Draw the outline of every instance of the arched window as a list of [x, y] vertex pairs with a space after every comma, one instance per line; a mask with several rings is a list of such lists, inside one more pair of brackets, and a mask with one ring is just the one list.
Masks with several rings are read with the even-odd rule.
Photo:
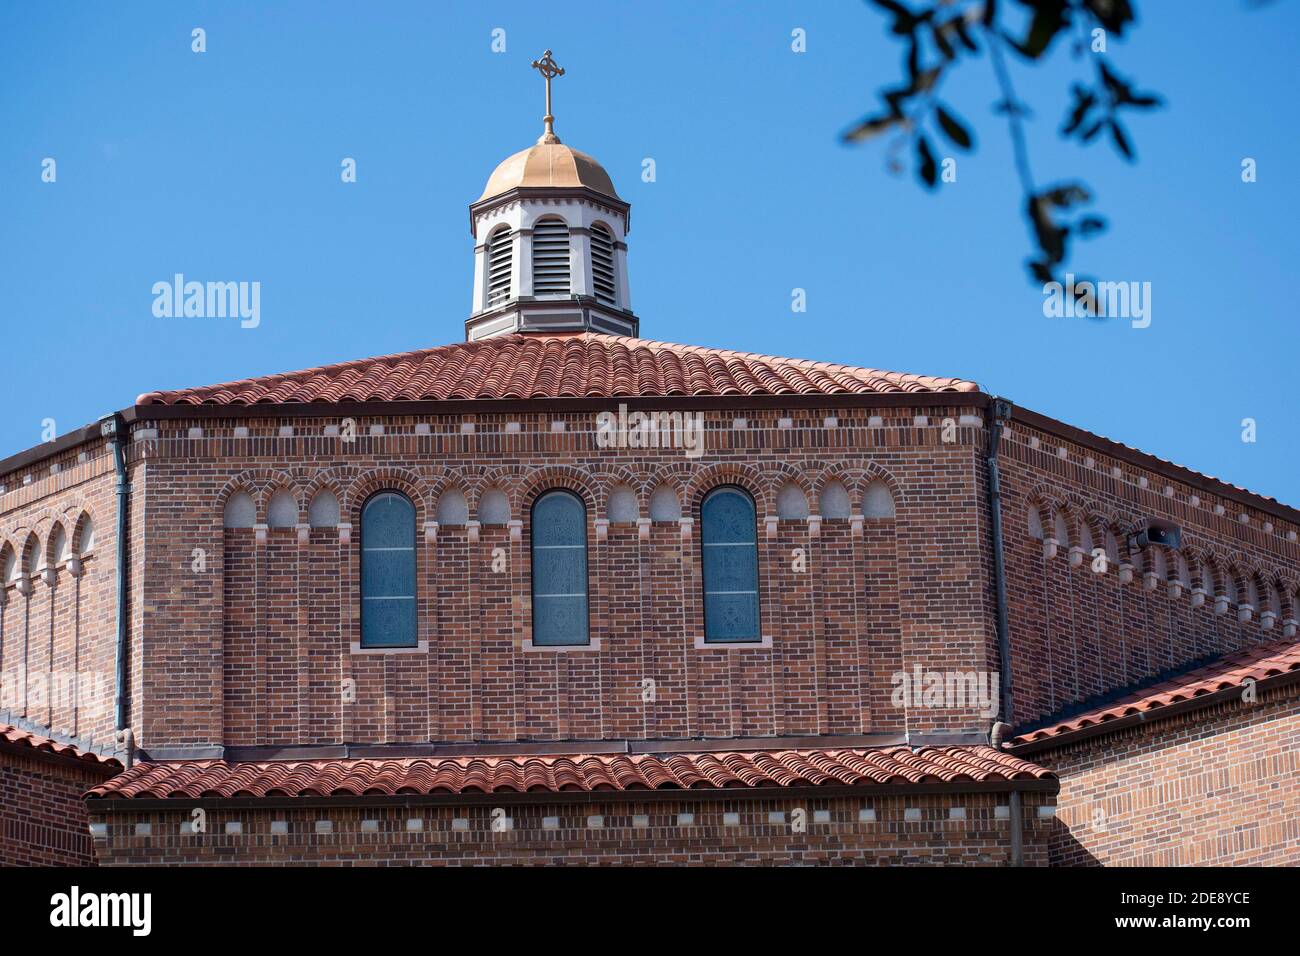
[[50, 539], [48, 544], [50, 565], [55, 566], [63, 564], [68, 559], [68, 541], [66, 532], [62, 526], [57, 524], [52, 528]]
[[18, 562], [16, 552], [6, 544], [0, 551], [0, 586], [11, 584], [17, 579], [18, 571]]
[[1264, 582], [1264, 592], [1266, 596], [1266, 610], [1271, 611], [1276, 617], [1281, 617], [1283, 612], [1282, 601], [1278, 592], [1271, 582]]
[[778, 518], [785, 520], [808, 518], [809, 508], [807, 499], [802, 490], [792, 482], [788, 482], [782, 486], [777, 495], [776, 504]]
[[299, 511], [297, 502], [292, 493], [285, 489], [279, 489], [273, 494], [268, 505], [267, 518], [268, 526], [274, 528], [285, 528], [294, 527], [297, 523]]
[[533, 644], [539, 646], [588, 645], [587, 543], [585, 505], [574, 493], [562, 490], [553, 490], [542, 494], [533, 505], [531, 519], [533, 625]]
[[366, 647], [401, 647], [417, 645], [416, 600], [415, 510], [410, 500], [398, 492], [382, 491], [369, 498], [361, 510], [361, 557], [362, 625], [361, 646]]
[[510, 508], [509, 501], [505, 493], [497, 488], [490, 488], [483, 495], [479, 503], [479, 519], [482, 525], [506, 525], [510, 519]]
[[1158, 581], [1163, 583], [1168, 581], [1168, 562], [1163, 548], [1157, 546], [1152, 549], [1150, 565], [1150, 569], [1156, 576]]
[[533, 229], [532, 243], [533, 295], [538, 296], [568, 296], [571, 290], [570, 281], [570, 248], [569, 229], [562, 219], [549, 218], [539, 221]]
[[666, 485], [659, 485], [652, 494], [649, 505], [650, 517], [652, 521], [678, 521], [681, 517], [681, 507], [676, 492], [670, 487]]
[[595, 294], [597, 301], [610, 305], [617, 305], [617, 291], [615, 267], [615, 248], [613, 236], [603, 224], [593, 224], [590, 234], [592, 274]]
[[1224, 593], [1229, 602], [1230, 606], [1235, 606], [1238, 602], [1239, 598], [1238, 579], [1238, 573], [1236, 569], [1231, 567], [1223, 574]]
[[241, 491], [231, 495], [226, 504], [223, 517], [224, 528], [252, 528], [255, 522], [256, 509], [252, 498], [246, 493]]
[[1105, 532], [1105, 549], [1109, 563], [1117, 567], [1120, 563], [1120, 557], [1118, 543], [1113, 531], [1108, 528]]
[[1090, 559], [1095, 546], [1088, 520], [1086, 517], [1080, 519], [1079, 530], [1080, 538], [1079, 546], [1086, 558]]
[[888, 487], [882, 482], [876, 481], [869, 484], [864, 495], [864, 515], [869, 518], [891, 518], [895, 516], [895, 510], [893, 498]]
[[639, 516], [639, 508], [635, 492], [630, 488], [624, 485], [620, 485], [611, 490], [608, 506], [608, 519], [613, 523], [635, 523]]
[[1211, 560], [1207, 560], [1202, 563], [1203, 577], [1203, 586], [1207, 592], [1208, 598], [1212, 601], [1216, 599], [1222, 589], [1222, 576]]
[[822, 518], [830, 519], [842, 519], [850, 517], [851, 505], [848, 493], [844, 486], [838, 481], [831, 481], [822, 491], [819, 496], [819, 505]]
[[1031, 537], [1040, 541], [1044, 539], [1044, 535], [1039, 506], [1035, 503], [1031, 502], [1028, 511], [1028, 531]]
[[710, 491], [701, 505], [705, 641], [710, 642], [755, 642], [760, 640], [757, 547], [755, 505], [749, 495], [737, 487], [723, 486]]
[[1245, 600], [1252, 609], [1258, 610], [1260, 606], [1260, 591], [1253, 575], [1246, 577]]
[[79, 541], [77, 547], [77, 553], [84, 556], [94, 551], [95, 544], [95, 530], [93, 518], [87, 513], [83, 518], [80, 528]]
[[309, 506], [308, 516], [309, 524], [312, 528], [338, 527], [340, 516], [340, 506], [337, 498], [333, 492], [327, 489], [322, 489], [313, 497]]
[[1070, 543], [1070, 538], [1069, 529], [1065, 517], [1061, 512], [1057, 511], [1054, 516], [1053, 531], [1055, 538], [1060, 545], [1064, 547], [1068, 547]]
[[487, 253], [488, 280], [486, 307], [491, 308], [508, 300], [510, 296], [512, 273], [513, 242], [511, 232], [508, 226], [503, 226], [492, 233], [488, 240]]
[[436, 518], [437, 523], [442, 526], [464, 526], [468, 519], [468, 506], [464, 494], [457, 489], [451, 488], [444, 492], [439, 498], [437, 507]]

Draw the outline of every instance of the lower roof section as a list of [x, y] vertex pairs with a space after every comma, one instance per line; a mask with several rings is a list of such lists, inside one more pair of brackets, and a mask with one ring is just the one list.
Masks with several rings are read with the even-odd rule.
[[429, 797], [517, 794], [662, 793], [729, 791], [740, 797], [745, 791], [817, 788], [933, 787], [937, 789], [1056, 789], [1053, 772], [988, 746], [911, 747], [903, 746], [869, 749], [807, 749], [776, 751], [711, 751], [667, 754], [489, 755], [387, 759], [363, 758], [287, 761], [254, 761], [198, 760], [141, 764], [86, 793], [90, 801], [298, 798]]
[[0, 723], [0, 749], [23, 754], [29, 753], [43, 757], [55, 758], [109, 773], [114, 773], [122, 768], [122, 763], [118, 758], [83, 747], [71, 740], [60, 740], [45, 736], [14, 724]]
[[1012, 751], [1026, 753], [1072, 743], [1080, 739], [1214, 705], [1231, 696], [1238, 695], [1250, 684], [1261, 684], [1265, 687], [1284, 681], [1300, 681], [1300, 640], [1284, 639], [1229, 653], [1178, 676], [1129, 693], [1118, 699], [1090, 709], [1064, 720], [1052, 720], [1045, 725], [1022, 733], [1008, 741]]

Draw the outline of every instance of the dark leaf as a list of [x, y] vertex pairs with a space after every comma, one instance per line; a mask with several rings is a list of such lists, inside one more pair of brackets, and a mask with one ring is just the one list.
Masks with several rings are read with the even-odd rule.
[[1106, 229], [1107, 225], [1105, 220], [1096, 216], [1087, 216], [1082, 218], [1076, 223], [1076, 228], [1080, 235], [1087, 238], [1100, 233]]
[[946, 137], [955, 145], [964, 150], [970, 150], [972, 146], [972, 138], [967, 128], [941, 105], [935, 105], [935, 115], [939, 125]]
[[926, 136], [922, 135], [917, 137], [917, 172], [924, 184], [929, 188], [934, 188], [937, 183], [937, 165]]
[[1129, 0], [1086, 0], [1085, 5], [1094, 15], [1104, 28], [1118, 36], [1122, 36], [1125, 26], [1136, 21], [1134, 13]]
[[1038, 197], [1031, 197], [1027, 204], [1027, 212], [1035, 233], [1036, 240], [1045, 257], [1045, 262], [1049, 264], [1059, 263], [1064, 259], [1066, 231], [1055, 224], [1050, 215], [1051, 205]]
[[1163, 102], [1159, 96], [1152, 94], [1133, 94], [1125, 101], [1127, 105], [1133, 106], [1139, 108], [1150, 108], [1160, 106]]
[[903, 5], [895, 0], [872, 0], [875, 5], [892, 14], [895, 18], [890, 31], [897, 35], [908, 35], [914, 33], [918, 25], [931, 19], [933, 11], [928, 10], [919, 15], [914, 14]]
[[983, 15], [983, 26], [987, 28], [992, 28], [995, 23], [997, 15], [997, 5], [996, 0], [985, 0]]
[[1128, 84], [1109, 68], [1102, 60], [1099, 64], [1099, 70], [1105, 85], [1118, 102], [1129, 90]]
[[1069, 7], [1065, 0], [1035, 0], [1035, 11], [1027, 35], [1023, 41], [1015, 43], [1015, 47], [1024, 55], [1031, 59], [1037, 59], [1045, 53], [1055, 38], [1069, 26]]
[[1031, 275], [1037, 280], [1045, 284], [1054, 281], [1054, 277], [1049, 264], [1041, 261], [1030, 261], [1028, 265]]
[[1070, 116], [1060, 131], [1061, 136], [1069, 136], [1081, 126], [1087, 114], [1096, 101], [1095, 93], [1077, 84], [1073, 88], [1075, 102]]
[[1051, 206], [1064, 209], [1091, 201], [1091, 195], [1085, 187], [1077, 183], [1069, 183], [1054, 187], [1039, 194], [1036, 198]]
[[842, 141], [847, 142], [863, 142], [882, 134], [902, 121], [899, 117], [891, 115], [868, 117], [842, 134]]
[[883, 97], [890, 109], [890, 114], [901, 120], [904, 116], [902, 104], [911, 94], [910, 90], [906, 89], [885, 90]]
[[1134, 153], [1121, 124], [1112, 118], [1108, 123], [1115, 146], [1127, 160], [1132, 161], [1135, 159]]
[[924, 71], [915, 76], [911, 87], [909, 91], [910, 94], [917, 94], [925, 92], [934, 86], [939, 77], [942, 72], [942, 67], [935, 67]]

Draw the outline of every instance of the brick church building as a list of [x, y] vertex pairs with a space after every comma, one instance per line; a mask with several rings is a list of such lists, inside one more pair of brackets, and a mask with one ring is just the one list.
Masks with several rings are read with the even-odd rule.
[[600, 164], [554, 135], [549, 104], [543, 137], [498, 165], [469, 214], [475, 243], [473, 305], [462, 343], [201, 388], [149, 392], [102, 421], [0, 462], [0, 863], [199, 864], [906, 864], [1063, 865], [1300, 863], [1299, 511], [1000, 399], [973, 382], [643, 340], [629, 292], [629, 208]]

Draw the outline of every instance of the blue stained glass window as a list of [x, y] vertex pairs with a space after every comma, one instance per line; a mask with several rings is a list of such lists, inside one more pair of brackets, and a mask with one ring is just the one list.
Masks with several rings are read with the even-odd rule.
[[531, 521], [533, 626], [533, 644], [538, 645], [584, 645], [589, 643], [588, 618], [586, 513], [584, 503], [570, 491], [555, 490], [544, 493], [533, 506]]
[[725, 486], [712, 490], [701, 505], [705, 635], [706, 642], [756, 642], [760, 640], [755, 506], [749, 495], [739, 488]]
[[374, 495], [363, 506], [361, 520], [362, 647], [404, 647], [417, 645], [416, 591], [415, 510], [410, 500], [398, 492], [384, 491]]

